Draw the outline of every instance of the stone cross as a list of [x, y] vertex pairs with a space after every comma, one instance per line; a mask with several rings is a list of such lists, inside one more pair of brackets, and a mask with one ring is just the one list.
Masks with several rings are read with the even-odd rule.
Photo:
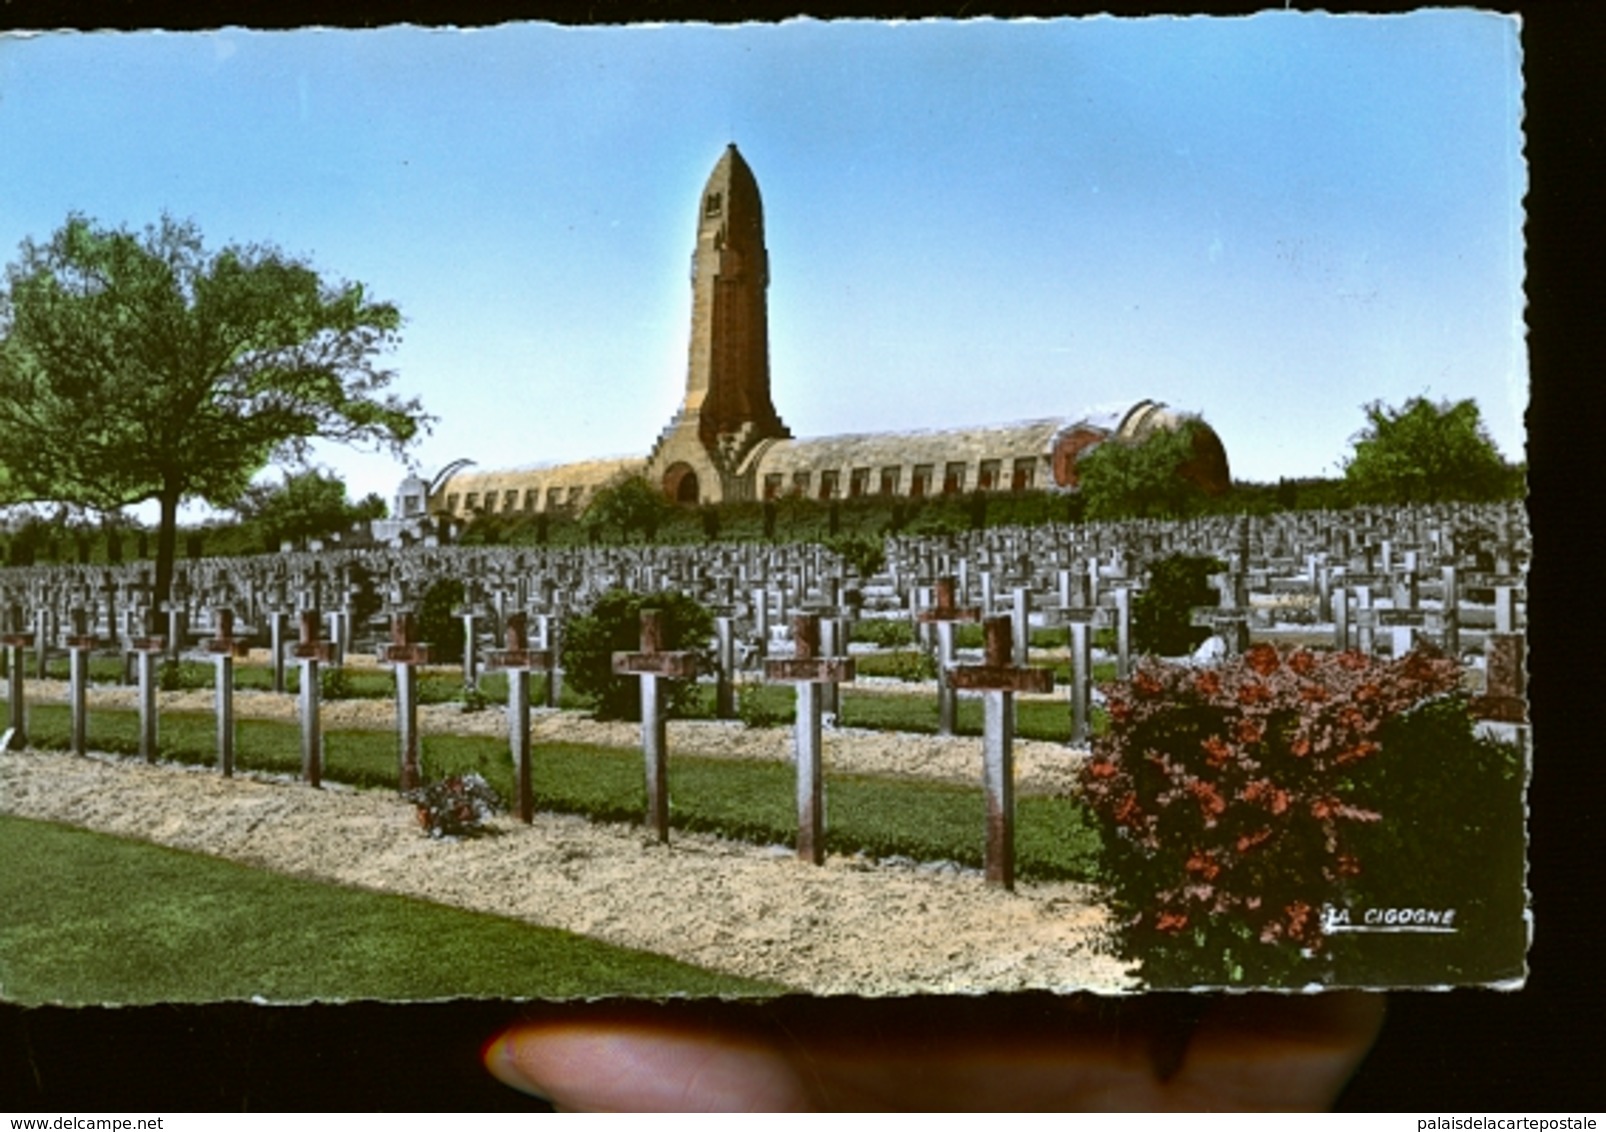
[[328, 661], [332, 646], [319, 638], [319, 616], [316, 609], [308, 608], [301, 611], [299, 641], [289, 650], [300, 663], [300, 701], [302, 732], [302, 774], [305, 781], [313, 787], [321, 787], [322, 759], [320, 662]]
[[1456, 566], [1448, 565], [1441, 568], [1442, 586], [1442, 599], [1441, 608], [1443, 649], [1452, 658], [1459, 659], [1460, 653], [1459, 622], [1459, 590]]
[[399, 789], [404, 793], [422, 786], [418, 710], [417, 667], [428, 662], [428, 645], [417, 641], [415, 621], [412, 612], [398, 609], [392, 613], [390, 644], [385, 647], [383, 659], [394, 666], [396, 689], [399, 769]]
[[87, 753], [87, 708], [88, 662], [90, 653], [97, 643], [93, 634], [88, 631], [87, 617], [83, 609], [74, 609], [73, 614], [73, 631], [65, 640], [69, 653], [69, 699], [71, 718], [71, 751], [80, 755]]
[[106, 569], [102, 574], [99, 589], [103, 596], [106, 630], [108, 636], [114, 638], [120, 637], [117, 618], [117, 595], [119, 586], [115, 573]]
[[284, 694], [286, 687], [285, 625], [289, 607], [285, 577], [279, 575], [274, 578], [266, 599], [273, 677], [273, 691], [277, 694]]
[[27, 746], [26, 709], [23, 656], [24, 652], [32, 642], [32, 636], [21, 629], [22, 610], [20, 606], [16, 606], [11, 610], [8, 631], [0, 636], [0, 643], [6, 648], [9, 719], [12, 747], [21, 748]]
[[1391, 629], [1391, 654], [1394, 659], [1401, 658], [1413, 649], [1417, 632], [1426, 626], [1428, 614], [1424, 610], [1391, 608], [1372, 610], [1373, 621], [1377, 626]]
[[1485, 638], [1485, 693], [1473, 701], [1474, 712], [1479, 718], [1513, 724], [1525, 724], [1527, 719], [1525, 655], [1525, 639], [1523, 635], [1512, 633], [1490, 633]]
[[1073, 747], [1082, 747], [1091, 735], [1091, 676], [1092, 672], [1091, 631], [1107, 612], [1103, 607], [1068, 607], [1059, 611], [1059, 618], [1068, 629], [1070, 661], [1070, 678], [1071, 730], [1069, 744]]
[[167, 650], [167, 640], [159, 636], [134, 638], [130, 643], [130, 653], [135, 661], [136, 672], [140, 755], [147, 763], [156, 761], [158, 737], [157, 686], [156, 666], [159, 658], [164, 656]]
[[717, 674], [716, 679], [715, 714], [717, 719], [730, 719], [736, 716], [734, 686], [736, 664], [735, 633], [736, 610], [729, 606], [715, 608]]
[[477, 623], [480, 618], [487, 616], [489, 612], [480, 596], [480, 586], [477, 578], [471, 576], [466, 585], [464, 604], [452, 611], [453, 615], [461, 617], [464, 626], [463, 667], [464, 681], [467, 686], [478, 687], [478, 650]]
[[228, 607], [218, 607], [213, 610], [214, 635], [205, 642], [205, 650], [215, 658], [215, 695], [219, 767], [224, 777], [232, 777], [234, 769], [234, 723], [233, 702], [234, 660], [247, 654], [249, 647], [248, 642], [234, 637], [234, 611]]
[[1114, 593], [1117, 641], [1117, 678], [1124, 680], [1131, 676], [1131, 588], [1125, 585], [1115, 587]]
[[666, 719], [660, 699], [660, 681], [664, 679], [690, 679], [696, 676], [696, 654], [688, 650], [669, 651], [663, 647], [663, 618], [659, 610], [642, 610], [640, 617], [640, 652], [614, 652], [611, 671], [620, 675], [636, 675], [640, 678], [642, 735], [647, 790], [648, 824], [660, 842], [667, 842], [669, 827], [667, 766], [667, 736]]
[[1012, 890], [1014, 881], [1014, 819], [1012, 699], [1015, 692], [1051, 692], [1053, 681], [1051, 670], [1011, 665], [1012, 629], [1009, 616], [988, 617], [984, 623], [984, 663], [978, 666], [964, 665], [956, 667], [953, 674], [955, 688], [984, 692], [983, 776], [986, 805], [985, 876], [989, 884]]
[[974, 607], [959, 607], [956, 603], [956, 581], [951, 575], [936, 578], [934, 604], [917, 614], [919, 621], [935, 624], [937, 636], [937, 685], [939, 718], [938, 731], [939, 735], [951, 735], [956, 733], [957, 698], [950, 684], [948, 674], [955, 661], [954, 638], [954, 623], [959, 622], [973, 622], [981, 620], [981, 609]]
[[824, 808], [822, 751], [822, 708], [820, 692], [823, 685], [850, 682], [855, 678], [855, 663], [852, 658], [823, 656], [820, 652], [819, 619], [815, 614], [799, 614], [792, 619], [794, 655], [790, 658], [765, 661], [766, 680], [779, 683], [790, 683], [796, 686], [795, 728], [798, 820], [797, 857], [816, 865], [824, 863]]
[[1219, 607], [1195, 607], [1190, 610], [1190, 625], [1209, 628], [1213, 634], [1221, 637], [1226, 646], [1226, 652], [1230, 655], [1238, 655], [1246, 650], [1248, 638], [1248, 611], [1243, 609]]
[[168, 615], [168, 659], [177, 661], [183, 649], [183, 644], [188, 628], [188, 608], [189, 588], [185, 576], [179, 571], [172, 582], [169, 599], [160, 604], [160, 610]]
[[38, 604], [35, 610], [35, 621], [34, 642], [36, 653], [36, 676], [42, 680], [48, 678], [48, 661], [52, 634], [51, 630], [52, 612], [48, 605]]
[[529, 675], [532, 669], [550, 672], [552, 667], [551, 650], [530, 648], [527, 631], [527, 614], [515, 611], [504, 618], [504, 650], [492, 652], [488, 658], [491, 668], [506, 671], [508, 680], [508, 700], [507, 713], [512, 760], [516, 774], [517, 810], [520, 821], [529, 824], [533, 819], [533, 796], [530, 731]]
[[769, 599], [767, 590], [763, 585], [752, 588], [751, 596], [757, 654], [761, 659], [767, 655], [769, 643]]

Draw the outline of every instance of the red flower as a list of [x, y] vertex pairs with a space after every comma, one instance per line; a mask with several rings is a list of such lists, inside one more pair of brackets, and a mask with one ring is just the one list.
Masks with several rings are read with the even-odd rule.
[[1263, 738], [1264, 728], [1260, 723], [1250, 719], [1240, 719], [1236, 726], [1236, 739], [1240, 744], [1249, 745], [1257, 743]]
[[1361, 740], [1340, 752], [1335, 758], [1335, 764], [1342, 765], [1362, 759], [1376, 753], [1380, 748], [1379, 744], [1370, 740]]
[[1268, 827], [1251, 834], [1242, 835], [1235, 841], [1236, 850], [1240, 853], [1244, 853], [1268, 840], [1272, 835], [1272, 830]]
[[1202, 813], [1208, 818], [1213, 818], [1226, 810], [1226, 801], [1212, 785], [1196, 779], [1188, 783], [1188, 789], [1199, 801]]
[[1311, 906], [1301, 901], [1296, 901], [1285, 907], [1288, 937], [1295, 939], [1304, 939], [1313, 933], [1318, 924]]
[[1101, 758], [1091, 761], [1087, 766], [1088, 773], [1094, 778], [1106, 778], [1114, 776], [1117, 772], [1117, 767], [1111, 760]]
[[1262, 643], [1251, 647], [1244, 654], [1245, 663], [1260, 676], [1267, 676], [1279, 669], [1281, 662], [1277, 649], [1270, 644]]
[[1161, 912], [1156, 920], [1155, 927], [1157, 931], [1173, 934], [1178, 933], [1187, 927], [1188, 917], [1185, 913]]
[[1316, 656], [1309, 649], [1299, 649], [1292, 653], [1288, 659], [1288, 665], [1298, 676], [1307, 676], [1317, 668]]
[[1232, 755], [1232, 751], [1228, 744], [1222, 740], [1220, 736], [1213, 735], [1201, 741], [1201, 746], [1205, 752], [1208, 764], [1214, 768], [1219, 768], [1225, 765]]
[[1136, 824], [1135, 819], [1142, 815], [1135, 792], [1128, 792], [1117, 806], [1114, 812], [1114, 818], [1118, 823], [1130, 825]]
[[1196, 850], [1189, 858], [1185, 865], [1186, 871], [1201, 876], [1205, 881], [1214, 880], [1221, 870], [1220, 866], [1208, 851]]
[[1211, 697], [1218, 695], [1221, 689], [1221, 683], [1219, 675], [1215, 670], [1207, 669], [1200, 672], [1195, 676], [1194, 685], [1197, 692], [1204, 696]]
[[1243, 705], [1251, 705], [1268, 702], [1273, 698], [1271, 691], [1264, 685], [1256, 681], [1249, 681], [1240, 686], [1237, 693], [1237, 701]]

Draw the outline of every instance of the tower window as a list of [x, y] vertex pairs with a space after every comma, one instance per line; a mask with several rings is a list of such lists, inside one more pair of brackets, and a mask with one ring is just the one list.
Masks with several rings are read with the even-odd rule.
[[709, 194], [705, 202], [704, 213], [705, 217], [714, 217], [720, 215], [722, 211], [722, 194], [717, 192]]
[[820, 500], [829, 500], [837, 497], [839, 488], [839, 472], [835, 470], [822, 471], [819, 493]]
[[763, 499], [772, 500], [778, 498], [783, 492], [784, 477], [781, 473], [768, 473], [765, 478]]
[[459, 498], [458, 494], [454, 493], [448, 493], [446, 500], [446, 511], [450, 514], [454, 514], [458, 511]]
[[794, 472], [792, 488], [794, 494], [806, 497], [809, 493], [810, 473], [806, 471]]
[[933, 465], [928, 464], [914, 465], [910, 491], [910, 497], [923, 497], [929, 493], [932, 485], [933, 471]]
[[1001, 469], [1001, 460], [982, 460], [979, 466], [978, 482], [977, 486], [979, 491], [993, 491], [998, 489], [1000, 485]]
[[524, 491], [523, 510], [528, 513], [536, 511], [539, 499], [539, 493], [538, 489], [531, 488]]
[[964, 463], [952, 462], [946, 464], [943, 488], [944, 494], [953, 494], [964, 491], [966, 466]]
[[563, 505], [563, 492], [561, 488], [557, 487], [548, 487], [546, 495], [546, 511], [555, 511]]
[[1034, 483], [1035, 459], [1029, 458], [1017, 458], [1014, 462], [1011, 489], [1018, 492], [1032, 489]]
[[502, 506], [503, 513], [510, 513], [514, 511], [516, 507], [518, 496], [517, 490], [506, 490], [503, 495]]
[[475, 492], [466, 493], [465, 500], [465, 510], [472, 513], [478, 509], [479, 501], [479, 495]]
[[898, 494], [901, 468], [895, 467], [885, 467], [881, 470], [880, 479], [880, 495], [891, 495]]
[[858, 498], [868, 493], [870, 480], [870, 471], [868, 467], [853, 469], [850, 476], [849, 498]]

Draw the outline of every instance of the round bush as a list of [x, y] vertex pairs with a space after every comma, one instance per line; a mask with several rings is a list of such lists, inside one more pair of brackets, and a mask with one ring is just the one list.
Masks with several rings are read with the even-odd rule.
[[[569, 687], [590, 702], [598, 719], [640, 720], [640, 680], [636, 675], [618, 676], [612, 672], [612, 653], [640, 649], [640, 614], [643, 609], [658, 609], [663, 619], [664, 648], [671, 650], [689, 649], [698, 653], [698, 671], [711, 671], [715, 660], [710, 646], [714, 631], [712, 613], [692, 599], [673, 591], [642, 595], [616, 588], [600, 596], [586, 613], [569, 619], [563, 630], [563, 666]], [[669, 717], [687, 714], [697, 699], [695, 681], [667, 681], [663, 702]]]
[[1425, 650], [1388, 662], [1352, 653], [1288, 652], [1260, 645], [1209, 669], [1145, 660], [1130, 680], [1105, 686], [1109, 731], [1094, 739], [1093, 754], [1081, 773], [1082, 789], [1103, 831], [1103, 866], [1126, 957], [1141, 962], [1141, 975], [1150, 986], [1299, 985], [1326, 973], [1322, 909], [1349, 904], [1389, 871], [1431, 858], [1440, 848], [1404, 787], [1417, 756], [1406, 752], [1399, 721], [1420, 706], [1448, 696], [1427, 716], [1460, 746], [1432, 749], [1421, 758], [1450, 758], [1471, 739], [1471, 722], [1458, 698], [1459, 665]]

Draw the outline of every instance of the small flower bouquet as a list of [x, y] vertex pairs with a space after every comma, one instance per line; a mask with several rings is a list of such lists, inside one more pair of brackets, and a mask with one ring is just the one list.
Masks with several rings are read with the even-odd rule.
[[476, 836], [487, 832], [484, 822], [505, 807], [497, 791], [477, 772], [452, 776], [405, 793], [404, 797], [415, 804], [419, 822], [429, 836], [437, 838]]

